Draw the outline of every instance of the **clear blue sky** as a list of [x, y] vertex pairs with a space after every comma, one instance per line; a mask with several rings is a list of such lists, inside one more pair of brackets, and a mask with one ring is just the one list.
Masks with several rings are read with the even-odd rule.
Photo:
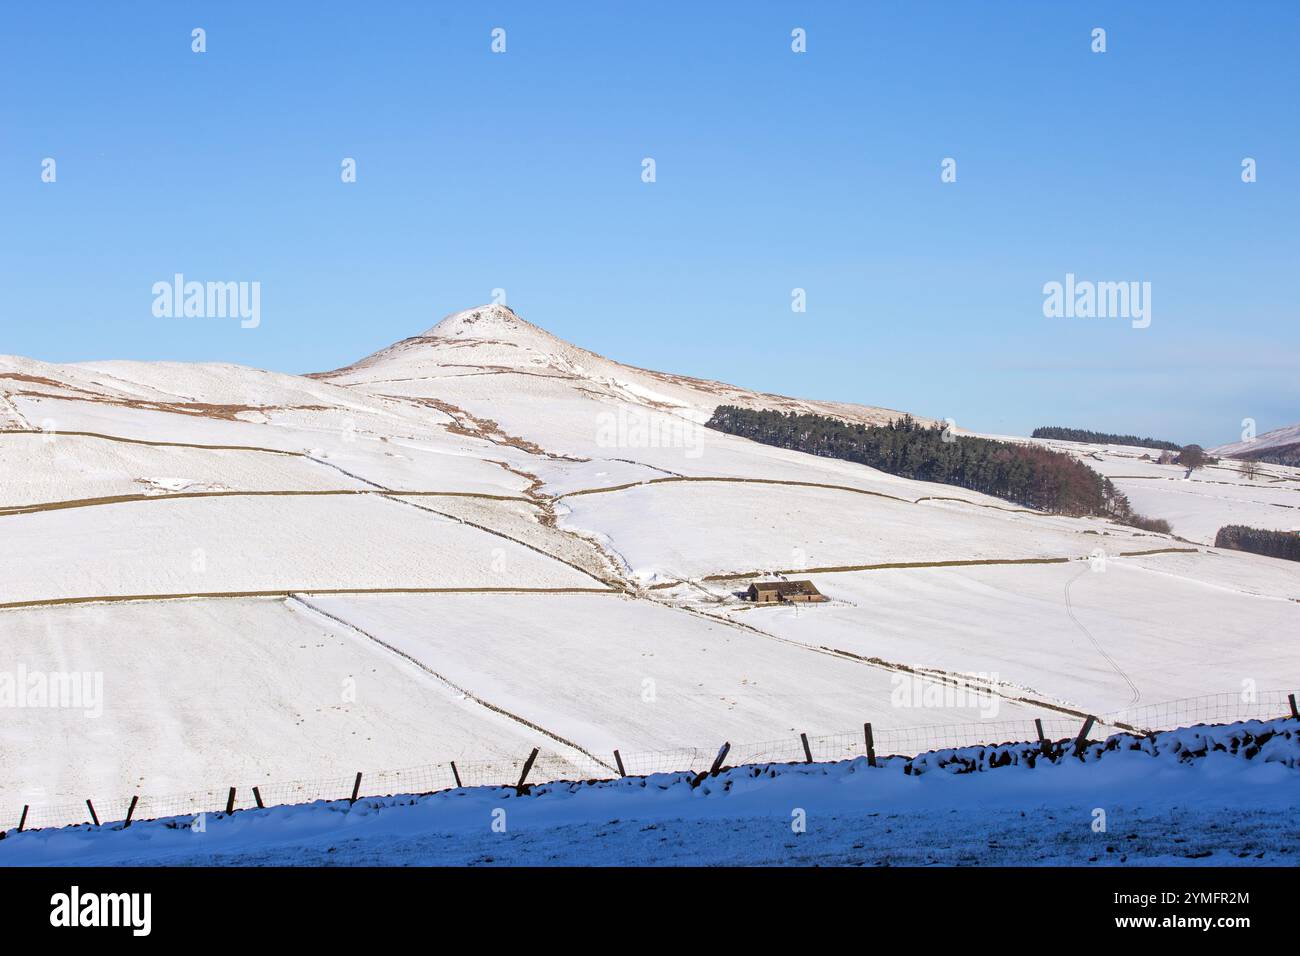
[[[1241, 418], [1255, 417], [1261, 431], [1300, 419], [1300, 307], [1296, 290], [1300, 188], [1300, 3], [1094, 2], [587, 3], [45, 2], [0, 10], [0, 351], [60, 362], [110, 358], [228, 361], [297, 373], [338, 367], [504, 289], [516, 312], [566, 339], [626, 362], [796, 395], [880, 404], [953, 419], [963, 426], [1024, 434], [1037, 424], [1066, 424], [1212, 444], [1238, 438]], [[1125, 320], [1045, 319], [1041, 286], [1070, 272], [1087, 279], [1152, 282], [1152, 326], [1137, 331]], [[228, 319], [155, 319], [150, 286], [179, 272], [191, 279], [261, 282], [262, 326], [245, 331]], [[357, 159], [358, 183], [340, 183], [342, 157]], [[791, 314], [791, 288], [807, 289], [807, 313]], [[807, 29], [808, 53], [790, 52], [792, 28]], [[958, 182], [940, 183], [942, 158], [957, 159]], [[208, 52], [191, 53], [191, 28], [206, 28]], [[1240, 161], [1257, 159], [1258, 183], [1241, 183]], [[507, 29], [507, 53], [490, 52], [490, 30]], [[1091, 53], [1090, 30], [1106, 28], [1108, 52]], [[40, 182], [42, 158], [57, 159], [57, 183]], [[658, 182], [641, 182], [641, 159], [656, 159]]]

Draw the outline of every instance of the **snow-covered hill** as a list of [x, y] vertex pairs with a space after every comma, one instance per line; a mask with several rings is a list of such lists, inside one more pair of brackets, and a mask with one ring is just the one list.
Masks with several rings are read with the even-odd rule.
[[[701, 427], [718, 403], [801, 410], [872, 423], [897, 415], [887, 409], [789, 398], [620, 364], [564, 342], [499, 306], [479, 306], [337, 371], [299, 377], [232, 365], [118, 362], [57, 365], [9, 355], [0, 367], [0, 674], [45, 680], [100, 675], [102, 707], [10, 706], [0, 724], [0, 827], [21, 811], [112, 799], [398, 768], [446, 760], [511, 760], [542, 746], [561, 768], [611, 762], [611, 752], [716, 746], [718, 739], [785, 739], [872, 723], [880, 730], [1095, 713], [1211, 692], [1300, 686], [1300, 578], [1285, 562], [1205, 547], [1211, 524], [1250, 509], [1243, 524], [1292, 515], [1298, 474], [1268, 465], [1268, 483], [1244, 484], [1208, 468], [1191, 482], [1140, 476], [1121, 486], [1148, 515], [1170, 511], [1183, 541], [1094, 520], [1036, 514], [966, 490], [896, 478], [860, 465], [764, 446]], [[737, 596], [758, 573], [810, 578], [831, 599], [822, 605], [755, 608]], [[1089, 461], [1114, 470], [1163, 468], [1114, 448]], [[912, 682], [979, 694], [910, 694]]]
[[1210, 454], [1221, 457], [1250, 459], [1265, 456], [1279, 461], [1285, 460], [1292, 464], [1300, 458], [1300, 423], [1275, 429], [1251, 439], [1216, 447], [1210, 450]]

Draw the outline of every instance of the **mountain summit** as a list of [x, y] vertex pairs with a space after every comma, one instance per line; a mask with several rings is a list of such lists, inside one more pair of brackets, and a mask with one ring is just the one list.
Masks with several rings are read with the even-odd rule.
[[507, 305], [492, 303], [452, 313], [423, 333], [422, 337], [478, 337], [487, 338], [499, 335], [509, 336], [523, 332], [532, 332], [550, 336], [545, 331], [521, 318]]
[[370, 392], [381, 385], [384, 392], [475, 406], [481, 401], [499, 408], [516, 396], [529, 395], [555, 409], [578, 400], [572, 428], [590, 432], [591, 400], [606, 399], [699, 420], [707, 419], [718, 405], [725, 404], [827, 415], [853, 422], [879, 424], [903, 414], [889, 409], [848, 403], [797, 399], [708, 380], [629, 366], [568, 342], [519, 316], [513, 309], [501, 304], [487, 304], [451, 313], [423, 333], [394, 343], [344, 368], [314, 374], [310, 377]]

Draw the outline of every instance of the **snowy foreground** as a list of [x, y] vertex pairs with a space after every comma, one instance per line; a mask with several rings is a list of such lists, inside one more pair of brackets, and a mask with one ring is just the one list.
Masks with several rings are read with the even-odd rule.
[[1068, 751], [1046, 758], [1030, 743], [936, 751], [911, 758], [885, 758], [873, 769], [864, 758], [828, 764], [768, 764], [740, 766], [707, 778], [685, 773], [602, 781], [536, 785], [521, 795], [512, 788], [466, 788], [431, 794], [330, 802], [134, 823], [5, 834], [0, 843], [0, 865], [937, 865], [1206, 865], [1292, 865], [1300, 837], [1300, 726], [1294, 719], [1184, 728], [1144, 737], [1121, 734], [1088, 745], [1080, 759]]

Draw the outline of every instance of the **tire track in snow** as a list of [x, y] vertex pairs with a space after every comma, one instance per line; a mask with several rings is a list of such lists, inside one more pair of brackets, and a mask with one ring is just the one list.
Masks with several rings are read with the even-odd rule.
[[1070, 594], [1071, 586], [1085, 574], [1091, 573], [1091, 567], [1085, 567], [1080, 573], [1069, 579], [1065, 585], [1064, 592], [1065, 608], [1070, 618], [1089, 640], [1097, 651], [1110, 665], [1128, 686], [1133, 696], [1126, 707], [1134, 706], [1140, 700], [1140, 691], [1128, 675], [1106, 651], [1090, 632], [1075, 615]]

